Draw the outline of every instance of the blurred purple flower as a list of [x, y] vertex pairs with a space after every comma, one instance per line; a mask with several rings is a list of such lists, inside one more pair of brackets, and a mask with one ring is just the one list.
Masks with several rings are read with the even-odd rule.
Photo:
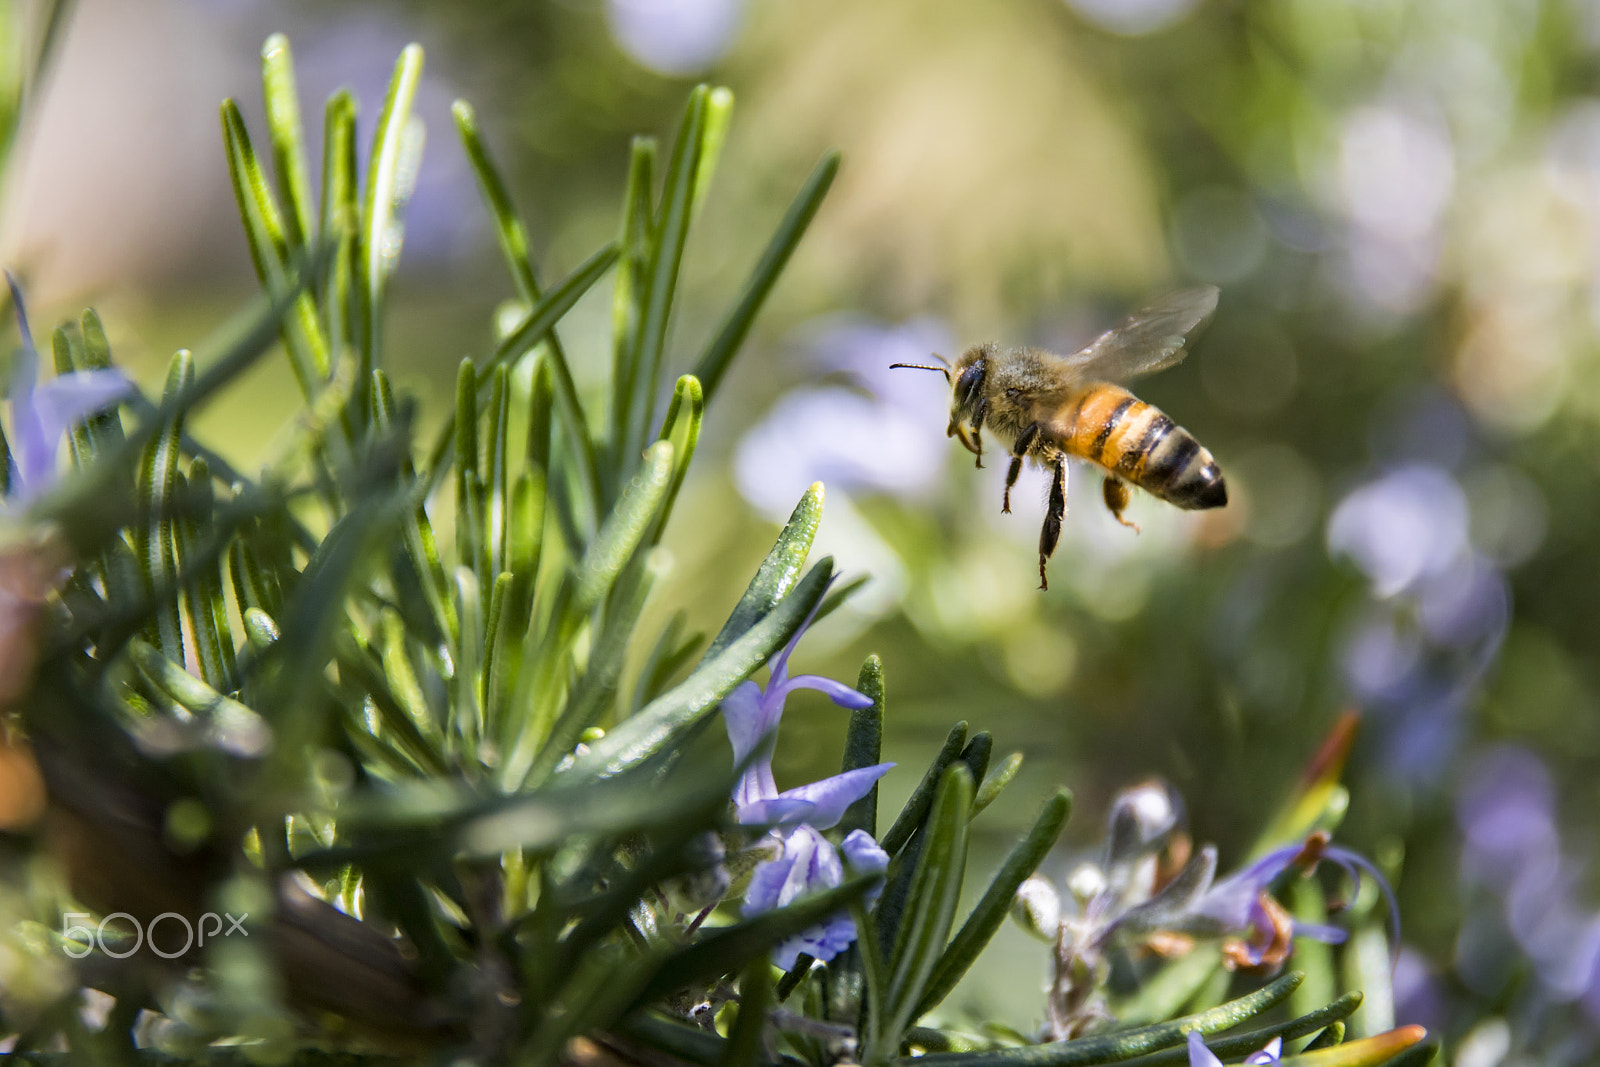
[[[1206, 1045], [1200, 1032], [1192, 1029], [1187, 1035], [1189, 1061], [1190, 1067], [1222, 1067], [1222, 1062]], [[1268, 1044], [1241, 1062], [1247, 1067], [1280, 1063], [1282, 1038], [1273, 1038]]]
[[1225, 946], [1231, 965], [1248, 969], [1279, 967], [1291, 952], [1293, 937], [1307, 937], [1328, 943], [1342, 943], [1346, 933], [1337, 927], [1295, 921], [1271, 894], [1274, 882], [1293, 869], [1309, 874], [1323, 859], [1336, 864], [1358, 885], [1364, 873], [1374, 878], [1389, 910], [1391, 945], [1399, 945], [1398, 912], [1391, 889], [1373, 865], [1357, 853], [1329, 844], [1326, 834], [1316, 834], [1303, 843], [1274, 850], [1246, 868], [1215, 882], [1216, 850], [1210, 844], [1199, 850], [1173, 879], [1148, 900], [1126, 911], [1102, 931], [1101, 940], [1120, 934], [1136, 936], [1167, 932], [1205, 938], [1241, 938]]
[[14, 506], [25, 504], [55, 483], [57, 450], [62, 436], [71, 424], [112, 406], [131, 392], [132, 384], [121, 371], [112, 369], [79, 371], [62, 375], [40, 385], [37, 381], [39, 357], [32, 338], [19, 285], [9, 271], [6, 274], [23, 346], [12, 369], [9, 392], [11, 420], [10, 448], [14, 465], [8, 503]]
[[1191, 939], [1225, 940], [1224, 954], [1230, 968], [1275, 969], [1288, 958], [1296, 935], [1334, 943], [1344, 940], [1345, 932], [1332, 926], [1296, 922], [1271, 894], [1275, 883], [1290, 872], [1310, 873], [1324, 859], [1337, 865], [1358, 884], [1365, 874], [1376, 880], [1388, 907], [1392, 945], [1399, 945], [1398, 914], [1391, 889], [1371, 863], [1357, 853], [1331, 845], [1325, 832], [1311, 835], [1305, 842], [1277, 849], [1235, 874], [1216, 880], [1217, 851], [1209, 844], [1188, 855], [1188, 837], [1181, 832], [1181, 806], [1175, 793], [1163, 783], [1153, 780], [1120, 792], [1113, 805], [1101, 863], [1083, 865], [1069, 877], [1066, 888], [1079, 907], [1076, 915], [1065, 910], [1047, 882], [1035, 876], [1021, 890], [1012, 913], [1031, 934], [1054, 942], [1053, 976], [1047, 999], [1047, 1032], [1050, 1040], [1069, 1040], [1112, 1017], [1102, 991], [1110, 973], [1110, 952], [1116, 945], [1153, 947], [1158, 951], [1181, 951]]
[[1456, 814], [1462, 833], [1462, 870], [1469, 884], [1483, 884], [1503, 892], [1528, 872], [1547, 872], [1561, 850], [1555, 820], [1555, 788], [1548, 770], [1534, 754], [1517, 746], [1494, 746], [1478, 755], [1466, 769], [1464, 784], [1457, 799]]
[[1409, 463], [1393, 469], [1347, 494], [1329, 520], [1327, 539], [1330, 552], [1349, 557], [1370, 580], [1373, 593], [1385, 603], [1372, 604], [1346, 643], [1343, 669], [1355, 696], [1370, 708], [1381, 735], [1378, 745], [1388, 772], [1412, 785], [1436, 782], [1449, 765], [1463, 735], [1466, 704], [1498, 654], [1511, 618], [1510, 586], [1495, 565], [1471, 545], [1466, 495], [1446, 469], [1431, 463]]
[[1337, 506], [1328, 524], [1329, 551], [1347, 556], [1369, 577], [1379, 597], [1390, 597], [1415, 587], [1423, 579], [1444, 572], [1468, 547], [1468, 510], [1465, 495], [1446, 471], [1430, 464], [1407, 464], [1355, 489]]
[[1323, 859], [1335, 864], [1359, 886], [1363, 873], [1371, 877], [1380, 889], [1388, 911], [1391, 945], [1399, 946], [1398, 909], [1391, 888], [1376, 867], [1358, 853], [1328, 843], [1325, 835], [1315, 835], [1306, 842], [1274, 850], [1244, 869], [1204, 889], [1190, 905], [1182, 923], [1172, 929], [1215, 936], [1229, 934], [1248, 934], [1235, 954], [1238, 963], [1248, 967], [1278, 964], [1275, 954], [1287, 955], [1289, 945], [1278, 942], [1297, 935], [1328, 943], [1343, 943], [1345, 931], [1329, 925], [1304, 923], [1290, 918], [1271, 896], [1271, 888], [1280, 876], [1297, 867], [1307, 874]]
[[1520, 951], [1530, 958], [1540, 986], [1551, 999], [1563, 1003], [1581, 999], [1592, 1017], [1600, 1022], [1600, 914], [1578, 905], [1578, 887], [1585, 879], [1581, 865], [1565, 856], [1557, 829], [1554, 782], [1546, 766], [1528, 750], [1503, 744], [1486, 750], [1467, 767], [1456, 815], [1463, 834], [1461, 865], [1464, 887], [1488, 892], [1487, 900], [1495, 902], [1498, 919], [1485, 929], [1464, 928], [1457, 964], [1465, 970], [1476, 970], [1477, 954], [1500, 924]]
[[[845, 837], [840, 851], [818, 831], [835, 826], [852, 803], [866, 795], [894, 763], [884, 763], [850, 771], [779, 793], [771, 769], [771, 746], [788, 694], [801, 687], [821, 691], [839, 706], [857, 709], [871, 706], [871, 699], [839, 681], [811, 675], [788, 676], [788, 660], [815, 615], [815, 610], [772, 661], [770, 678], [765, 688], [747, 680], [722, 701], [722, 713], [737, 765], [750, 761], [733, 792], [737, 818], [743, 824], [771, 824], [774, 828], [762, 844], [779, 853], [755, 867], [747, 889], [743, 911], [747, 916], [782, 907], [806, 895], [842, 884], [846, 866], [859, 873], [883, 871], [890, 858], [865, 831], [855, 830]], [[789, 970], [802, 953], [827, 962], [855, 940], [854, 920], [842, 912], [778, 945], [772, 954], [775, 964]]]
[[856, 384], [807, 387], [786, 394], [740, 442], [735, 459], [736, 484], [746, 500], [774, 518], [786, 518], [795, 496], [819, 479], [835, 491], [860, 490], [915, 497], [938, 488], [949, 452], [942, 419], [929, 416], [948, 405], [948, 386], [940, 375], [888, 369], [892, 362], [926, 362], [930, 352], [948, 348], [951, 339], [942, 326], [928, 319], [892, 326], [852, 319], [831, 319], [814, 328], [800, 341], [810, 361], [824, 373], [842, 374]]

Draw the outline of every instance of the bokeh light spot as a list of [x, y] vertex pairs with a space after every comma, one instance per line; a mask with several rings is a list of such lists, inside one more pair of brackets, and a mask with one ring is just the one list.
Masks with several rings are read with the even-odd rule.
[[1196, 6], [1197, 0], [1068, 0], [1069, 6], [1098, 27], [1124, 36], [1137, 36], [1151, 33], [1174, 26]]
[[1319, 517], [1322, 504], [1321, 480], [1314, 466], [1297, 450], [1287, 445], [1269, 444], [1254, 448], [1229, 460], [1229, 486], [1239, 485], [1247, 510], [1243, 536], [1262, 547], [1279, 548], [1297, 543], [1310, 533]]
[[1012, 682], [1026, 694], [1037, 697], [1047, 696], [1061, 691], [1070, 681], [1075, 673], [1078, 657], [1077, 643], [1070, 634], [1044, 625], [1037, 625], [1021, 629], [1005, 643], [1003, 652], [1006, 671]]
[[622, 50], [641, 65], [662, 74], [686, 75], [704, 71], [719, 59], [732, 43], [743, 7], [742, 0], [608, 0], [607, 13], [614, 37]]
[[1173, 220], [1173, 238], [1175, 251], [1180, 262], [1189, 273], [1201, 280], [1221, 284], [1236, 282], [1251, 275], [1261, 264], [1268, 248], [1269, 236], [1267, 226], [1247, 195], [1238, 190], [1215, 186], [1201, 188], [1185, 196], [1176, 209]]
[[1469, 504], [1471, 537], [1474, 544], [1502, 567], [1513, 567], [1531, 558], [1542, 545], [1548, 525], [1548, 509], [1543, 493], [1533, 481], [1515, 467], [1496, 463], [1468, 473], [1463, 480]]

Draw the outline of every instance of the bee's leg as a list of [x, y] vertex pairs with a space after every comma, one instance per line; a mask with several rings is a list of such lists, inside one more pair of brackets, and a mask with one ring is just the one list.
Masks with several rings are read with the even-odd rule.
[[1040, 590], [1048, 590], [1046, 563], [1057, 547], [1066, 508], [1066, 493], [1067, 471], [1065, 453], [1057, 451], [1053, 458], [1052, 480], [1048, 501], [1047, 511], [1041, 532], [1039, 550]]
[[981, 399], [978, 404], [971, 425], [971, 430], [976, 458], [975, 465], [979, 469], [983, 468], [982, 459], [982, 448], [981, 431], [987, 414], [988, 406], [988, 399]]
[[1115, 476], [1107, 475], [1103, 483], [1103, 498], [1107, 507], [1118, 522], [1139, 532], [1139, 527], [1124, 518], [1122, 513], [1130, 503], [1131, 495], [1127, 485]]
[[1003, 501], [1002, 513], [1010, 513], [1009, 494], [1020, 474], [1023, 461], [1040, 433], [1039, 425], [1035, 423], [1027, 427], [1018, 437], [1013, 447], [1011, 460], [1006, 479]]

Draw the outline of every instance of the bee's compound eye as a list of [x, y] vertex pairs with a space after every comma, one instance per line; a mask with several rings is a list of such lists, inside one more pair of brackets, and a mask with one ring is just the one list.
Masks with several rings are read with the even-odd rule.
[[976, 402], [981, 393], [986, 370], [986, 361], [980, 358], [960, 374], [956, 384], [956, 394], [963, 405], [970, 405]]

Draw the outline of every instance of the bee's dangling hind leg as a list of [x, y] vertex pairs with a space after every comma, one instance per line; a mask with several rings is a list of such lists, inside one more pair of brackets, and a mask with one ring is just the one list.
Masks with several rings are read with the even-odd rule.
[[1107, 475], [1103, 483], [1103, 496], [1105, 504], [1118, 522], [1138, 532], [1140, 527], [1123, 517], [1123, 512], [1130, 504], [1131, 494], [1127, 485], [1114, 476]]
[[1039, 425], [1035, 422], [1025, 429], [1015, 441], [1005, 484], [1002, 513], [1010, 513], [1009, 495], [1019, 477], [1024, 459], [1040, 433]]
[[1057, 452], [1053, 459], [1051, 484], [1046, 514], [1041, 532], [1039, 548], [1039, 569], [1041, 580], [1040, 590], [1048, 590], [1046, 563], [1057, 547], [1066, 508], [1066, 484], [1067, 474], [1065, 454]]

